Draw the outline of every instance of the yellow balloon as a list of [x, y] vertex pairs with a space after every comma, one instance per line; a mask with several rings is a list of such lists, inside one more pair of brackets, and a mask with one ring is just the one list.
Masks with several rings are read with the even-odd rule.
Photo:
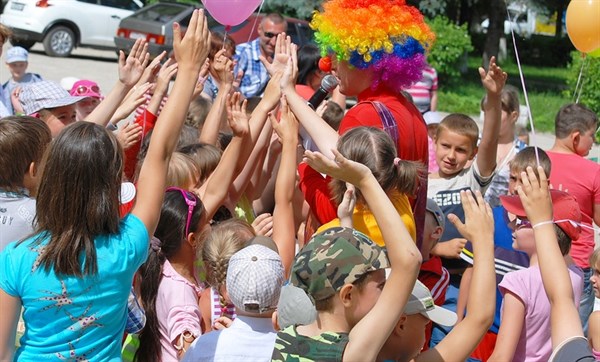
[[588, 53], [600, 48], [600, 0], [571, 0], [567, 9], [566, 16], [566, 26], [569, 37], [576, 48], [581, 52]]

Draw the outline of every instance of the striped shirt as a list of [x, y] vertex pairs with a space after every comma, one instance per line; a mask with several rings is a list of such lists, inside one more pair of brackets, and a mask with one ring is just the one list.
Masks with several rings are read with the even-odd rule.
[[234, 305], [230, 303], [223, 307], [221, 305], [220, 298], [219, 294], [215, 292], [215, 289], [211, 287], [210, 290], [210, 296], [212, 301], [211, 306], [211, 325], [214, 325], [217, 319], [223, 316], [227, 316], [234, 320], [236, 316], [235, 309]]
[[413, 102], [421, 113], [424, 113], [430, 110], [431, 106], [431, 102], [432, 92], [438, 90], [438, 78], [436, 70], [429, 66], [427, 66], [423, 71], [423, 78], [405, 91], [411, 95]]

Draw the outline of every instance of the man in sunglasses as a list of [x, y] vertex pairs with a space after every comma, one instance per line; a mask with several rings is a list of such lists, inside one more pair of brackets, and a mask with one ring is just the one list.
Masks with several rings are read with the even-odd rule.
[[238, 74], [241, 69], [243, 73], [239, 89], [242, 94], [247, 98], [255, 96], [262, 96], [265, 88], [270, 78], [267, 70], [260, 60], [261, 54], [268, 62], [272, 62], [272, 58], [275, 50], [276, 39], [278, 34], [286, 31], [287, 27], [287, 23], [281, 14], [272, 13], [265, 16], [262, 20], [258, 28], [259, 37], [252, 41], [238, 45], [236, 48], [236, 55], [237, 65], [234, 74]]

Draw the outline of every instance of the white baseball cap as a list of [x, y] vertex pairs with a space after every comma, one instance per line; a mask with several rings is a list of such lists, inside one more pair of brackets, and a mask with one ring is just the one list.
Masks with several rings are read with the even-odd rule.
[[457, 317], [456, 313], [441, 307], [435, 305], [430, 290], [422, 283], [418, 279], [416, 282], [408, 302], [406, 304], [404, 313], [407, 315], [413, 315], [419, 313], [436, 323], [443, 326], [453, 326], [457, 321]]

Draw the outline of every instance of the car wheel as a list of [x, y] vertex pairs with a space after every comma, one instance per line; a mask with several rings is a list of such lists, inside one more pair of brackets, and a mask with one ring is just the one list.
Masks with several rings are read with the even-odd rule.
[[27, 50], [28, 50], [37, 42], [30, 40], [25, 40], [11, 39], [10, 42], [13, 46], [18, 46], [23, 48]]
[[71, 53], [75, 45], [75, 36], [72, 30], [64, 26], [56, 26], [49, 30], [45, 37], [43, 41], [44, 49], [47, 55], [54, 57], [68, 57]]

